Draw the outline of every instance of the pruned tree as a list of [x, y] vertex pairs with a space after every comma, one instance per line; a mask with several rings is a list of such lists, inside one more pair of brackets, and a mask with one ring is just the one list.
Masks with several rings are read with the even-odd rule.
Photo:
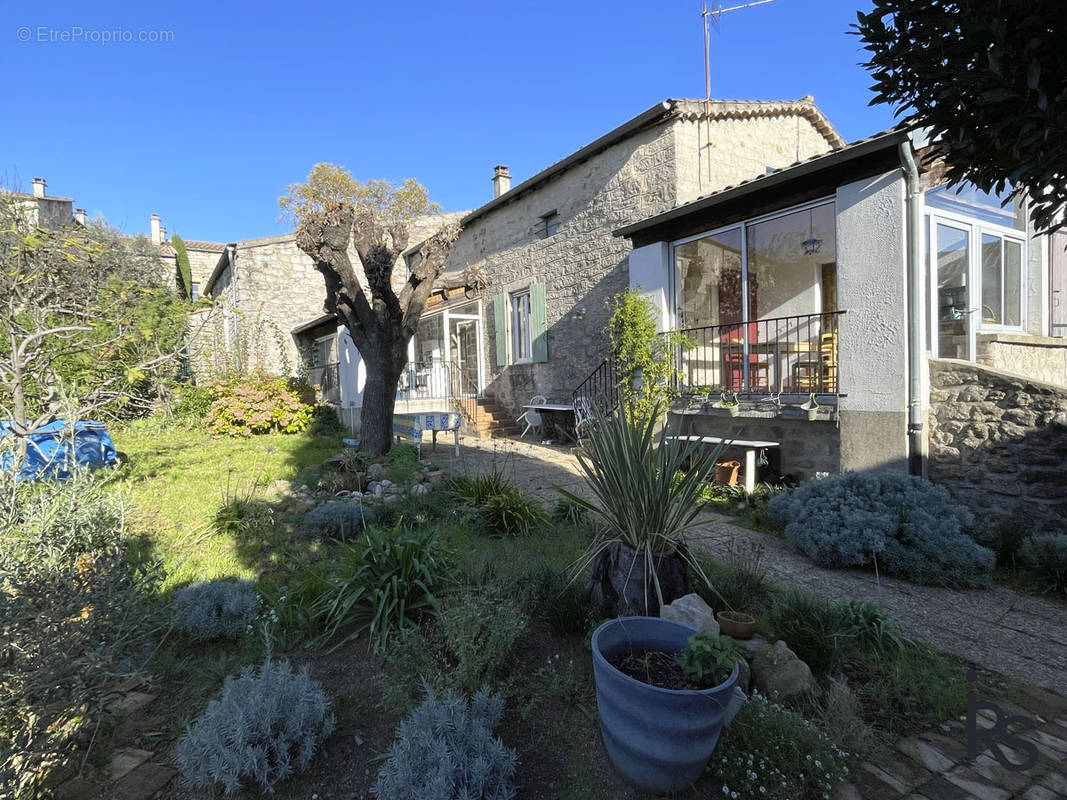
[[176, 269], [176, 285], [183, 298], [192, 301], [192, 290], [191, 267], [187, 249], [182, 239], [176, 234], [171, 236], [171, 245], [175, 253]]
[[[316, 268], [324, 277], [326, 291], [325, 310], [346, 326], [368, 369], [361, 413], [361, 447], [375, 453], [387, 453], [392, 443], [392, 421], [398, 384], [408, 360], [408, 346], [436, 280], [443, 267], [459, 228], [442, 222], [430, 236], [421, 242], [412, 241], [415, 219], [439, 212], [439, 207], [429, 201], [427, 190], [411, 178], [399, 186], [385, 181], [358, 182], [342, 167], [321, 163], [314, 166], [306, 183], [290, 185], [279, 203], [283, 216], [296, 224], [298, 247], [312, 259]], [[401, 258], [410, 245], [419, 245], [403, 265]], [[354, 249], [358, 264], [349, 255]]]
[[872, 56], [864, 65], [875, 78], [873, 103], [888, 103], [918, 126], [931, 128], [938, 141], [937, 155], [945, 157], [951, 182], [970, 181], [983, 190], [1001, 192], [1010, 184], [1016, 195], [1024, 191], [1030, 200], [1031, 218], [1038, 229], [1062, 227], [1067, 198], [1067, 5], [1060, 0], [1029, 0], [1023, 3], [1000, 0], [876, 0], [870, 13], [859, 12], [855, 30]]
[[158, 391], [160, 381], [174, 373], [184, 337], [188, 312], [169, 286], [165, 286], [159, 254], [146, 240], [126, 238], [102, 222], [53, 230], [38, 228], [14, 195], [0, 193], [0, 417], [11, 421], [11, 431], [22, 438], [72, 409], [82, 416], [106, 409], [114, 413], [146, 411]]

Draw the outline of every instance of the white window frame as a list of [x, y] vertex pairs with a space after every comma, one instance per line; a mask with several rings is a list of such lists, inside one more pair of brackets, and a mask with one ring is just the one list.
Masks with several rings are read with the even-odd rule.
[[533, 359], [530, 322], [532, 306], [530, 287], [509, 294], [508, 320], [509, 324], [509, 345], [511, 349], [511, 363], [516, 364], [532, 363]]
[[316, 358], [320, 352], [319, 347], [321, 343], [327, 342], [327, 350], [330, 350], [330, 343], [332, 343], [335, 354], [335, 358], [340, 358], [337, 354], [337, 333], [325, 336], [317, 337], [312, 342], [309, 357], [309, 368], [325, 367], [338, 361], [324, 361], [321, 363], [316, 363]]
[[[542, 238], [546, 239], [550, 238], [558, 233], [560, 221], [558, 211], [554, 210], [541, 216], [541, 220]], [[549, 231], [550, 220], [553, 226], [553, 230]]]
[[[973, 310], [977, 316], [968, 327], [970, 340], [968, 347], [973, 359], [977, 351], [977, 333], [1024, 332], [1028, 313], [1028, 239], [1026, 231], [977, 219], [956, 212], [943, 210], [932, 206], [926, 206], [924, 232], [928, 231], [932, 239], [936, 233], [936, 226], [939, 221], [952, 227], [967, 230], [969, 237], [968, 288], [968, 310]], [[984, 322], [982, 318], [982, 267], [981, 240], [983, 234], [995, 235], [1002, 240], [1009, 239], [1020, 244], [1020, 321], [1018, 326]], [[936, 310], [937, 286], [936, 245], [931, 241], [926, 246], [927, 268], [929, 283], [926, 303]], [[939, 353], [938, 324], [937, 315], [932, 309], [928, 334], [930, 351], [936, 358]], [[1003, 296], [1004, 286], [1002, 278], [1001, 292]]]

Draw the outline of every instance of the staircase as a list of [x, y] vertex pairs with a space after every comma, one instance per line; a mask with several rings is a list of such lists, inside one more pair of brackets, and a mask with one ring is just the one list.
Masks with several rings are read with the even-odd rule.
[[516, 436], [522, 432], [522, 427], [516, 423], [512, 414], [489, 398], [477, 398], [473, 423], [469, 418], [464, 418], [463, 425], [463, 431], [478, 438], [492, 438], [512, 436]]

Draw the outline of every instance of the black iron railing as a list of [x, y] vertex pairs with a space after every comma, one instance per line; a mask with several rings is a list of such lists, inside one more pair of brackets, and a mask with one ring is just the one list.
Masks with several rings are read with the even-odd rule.
[[682, 390], [690, 393], [736, 392], [740, 394], [794, 393], [801, 394], [837, 394], [841, 392], [838, 368], [838, 337], [839, 321], [843, 311], [773, 318], [740, 323], [684, 329], [680, 331], [692, 345], [679, 353]]
[[308, 368], [308, 383], [312, 386], [318, 387], [319, 401], [337, 404], [341, 401], [340, 393], [339, 364], [335, 362], [316, 367]]
[[475, 423], [477, 418], [479, 389], [477, 383], [454, 361], [433, 360], [410, 362], [401, 377], [398, 387], [398, 400], [446, 400], [470, 422]]
[[573, 402], [577, 408], [581, 398], [585, 398], [592, 410], [605, 414], [610, 412], [619, 404], [619, 380], [615, 360], [609, 357], [600, 363], [578, 386], [572, 393]]

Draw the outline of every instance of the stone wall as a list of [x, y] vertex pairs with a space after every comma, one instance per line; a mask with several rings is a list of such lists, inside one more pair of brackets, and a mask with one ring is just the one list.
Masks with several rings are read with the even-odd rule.
[[1016, 334], [978, 334], [977, 361], [985, 365], [1023, 376], [1030, 379], [1067, 388], [1067, 339], [1041, 337]]
[[1016, 521], [1032, 527], [1064, 526], [1067, 510], [1067, 388], [1035, 381], [1015, 374], [963, 361], [945, 359], [930, 361], [931, 387], [929, 476], [981, 516]]

